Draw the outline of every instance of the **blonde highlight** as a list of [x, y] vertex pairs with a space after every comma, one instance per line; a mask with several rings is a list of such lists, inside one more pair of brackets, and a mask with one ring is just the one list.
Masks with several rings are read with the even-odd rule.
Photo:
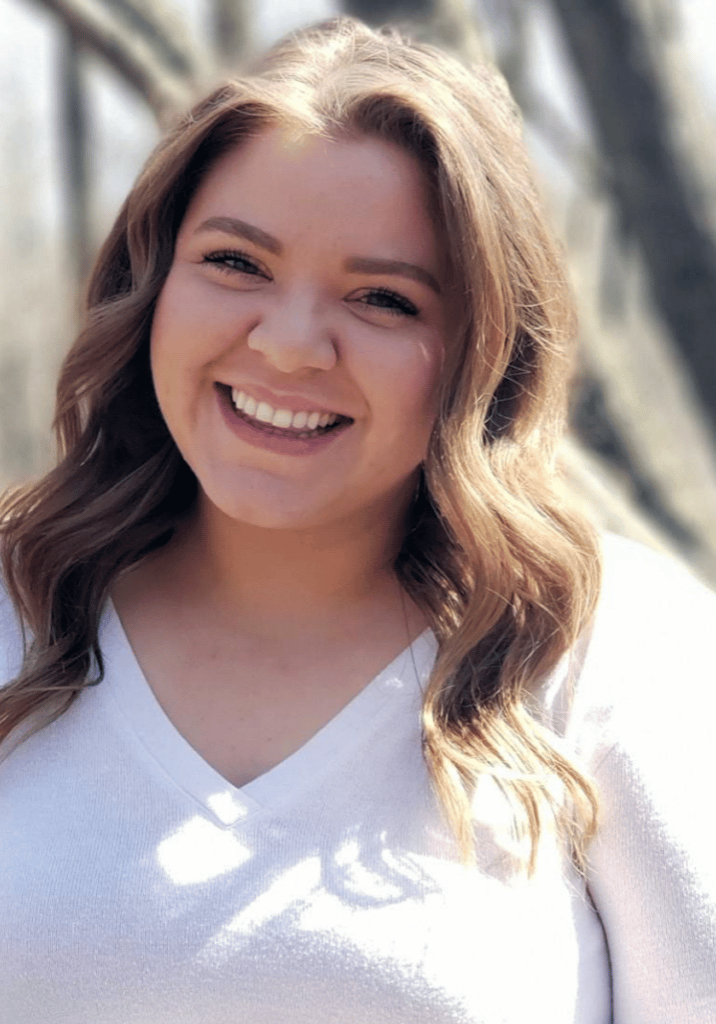
[[5, 495], [0, 506], [3, 568], [8, 591], [28, 631], [24, 662], [18, 677], [0, 693], [0, 742], [33, 717], [55, 717], [69, 707], [83, 688], [103, 678], [98, 622], [112, 584], [120, 575], [169, 539], [195, 500], [197, 485], [162, 420], [151, 383], [147, 345], [155, 303], [172, 262], [174, 239], [192, 194], [209, 167], [224, 153], [269, 124], [279, 122], [301, 131], [338, 136], [347, 133], [383, 138], [401, 146], [419, 161], [429, 185], [434, 217], [449, 244], [450, 275], [462, 315], [444, 367], [437, 422], [395, 570], [405, 589], [425, 612], [440, 644], [423, 709], [424, 752], [434, 786], [466, 860], [472, 855], [472, 797], [477, 779], [489, 775], [510, 799], [533, 868], [540, 835], [550, 817], [579, 862], [596, 823], [595, 788], [530, 711], [533, 694], [589, 624], [599, 587], [599, 554], [594, 532], [561, 495], [555, 464], [563, 426], [575, 321], [559, 250], [545, 224], [520, 137], [519, 118], [500, 77], [489, 68], [467, 68], [429, 45], [405, 43], [397, 33], [376, 33], [350, 19], [339, 19], [293, 35], [237, 80], [224, 84], [175, 125], [150, 158], [110, 232], [89, 285], [87, 323], [65, 360], [58, 384], [55, 426], [60, 454], [58, 465], [40, 481]]

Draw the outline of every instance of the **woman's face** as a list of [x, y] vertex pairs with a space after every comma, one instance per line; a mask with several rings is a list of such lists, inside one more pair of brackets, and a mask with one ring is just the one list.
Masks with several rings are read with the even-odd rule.
[[178, 234], [173, 263], [157, 304], [151, 335], [151, 360], [155, 389], [164, 418], [180, 450], [197, 477], [205, 506], [244, 523], [270, 528], [310, 528], [362, 516], [399, 516], [407, 506], [435, 419], [437, 383], [448, 332], [444, 250], [428, 212], [426, 187], [418, 162], [394, 145], [366, 137], [337, 141], [270, 128], [229, 152], [209, 170], [189, 206]]

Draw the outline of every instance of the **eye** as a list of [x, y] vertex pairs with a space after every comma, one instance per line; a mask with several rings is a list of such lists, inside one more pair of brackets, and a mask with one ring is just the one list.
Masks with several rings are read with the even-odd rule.
[[403, 296], [388, 289], [376, 288], [358, 296], [356, 301], [394, 316], [417, 316], [420, 312], [413, 303]]
[[236, 273], [251, 276], [259, 276], [268, 277], [267, 272], [260, 267], [255, 261], [240, 251], [225, 250], [208, 253], [204, 255], [202, 262], [216, 266], [220, 271], [230, 274]]

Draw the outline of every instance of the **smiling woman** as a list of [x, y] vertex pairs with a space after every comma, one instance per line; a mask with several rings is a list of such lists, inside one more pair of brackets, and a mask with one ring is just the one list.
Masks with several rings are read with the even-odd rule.
[[99, 258], [89, 289], [87, 322], [61, 369], [56, 420], [61, 456], [53, 472], [3, 498], [0, 713], [0, 1023], [336, 1024], [712, 1024], [716, 1014], [713, 962], [716, 908], [704, 787], [716, 688], [698, 689], [709, 667], [714, 600], [681, 570], [624, 543], [598, 538], [560, 493], [555, 465], [565, 409], [574, 324], [560, 256], [540, 211], [511, 101], [493, 69], [465, 67], [437, 50], [342, 19], [297, 33], [181, 119], [153, 154], [124, 205]]
[[[417, 469], [425, 459], [436, 412], [437, 381], [448, 332], [447, 282], [439, 283], [448, 262], [428, 211], [428, 194], [420, 164], [397, 145], [370, 138], [288, 137], [285, 129], [275, 126], [229, 151], [209, 170], [188, 207], [177, 237], [173, 262], [155, 309], [151, 342], [152, 371], [160, 410], [183, 456], [200, 482], [204, 520], [217, 510], [243, 525], [304, 529], [333, 526], [349, 533], [364, 529], [377, 539], [386, 525], [402, 519], [415, 489]], [[243, 408], [238, 411], [231, 392], [244, 393]]]

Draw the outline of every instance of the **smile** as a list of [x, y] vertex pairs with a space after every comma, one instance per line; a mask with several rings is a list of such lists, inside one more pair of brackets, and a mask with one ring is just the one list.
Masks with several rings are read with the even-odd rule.
[[[254, 446], [279, 454], [295, 456], [305, 456], [317, 453], [329, 446], [353, 424], [354, 420], [343, 415], [304, 410], [298, 413], [274, 408], [220, 382], [215, 382], [215, 388], [224, 420], [235, 435]], [[286, 427], [276, 425], [276, 412], [288, 413], [292, 426]], [[306, 415], [306, 422], [303, 428], [293, 426], [297, 416], [299, 425], [303, 421], [302, 415]], [[254, 415], [249, 415], [246, 410], [254, 407], [249, 402], [250, 398], [256, 405]], [[310, 423], [315, 422], [318, 415], [318, 425], [311, 429]], [[237, 407], [236, 398], [244, 405], [243, 409]], [[285, 415], [277, 421], [286, 422]]]
[[243, 391], [232, 387], [231, 396], [235, 409], [250, 420], [303, 436], [312, 436], [318, 428], [323, 429], [333, 426], [341, 419], [346, 419], [334, 413], [323, 413], [319, 411], [303, 410], [295, 412], [281, 408], [276, 409], [264, 401], [259, 402]]

